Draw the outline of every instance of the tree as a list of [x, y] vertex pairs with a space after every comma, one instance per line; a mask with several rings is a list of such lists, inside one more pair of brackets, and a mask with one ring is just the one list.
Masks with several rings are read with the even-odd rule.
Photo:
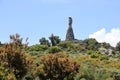
[[[1, 60], [3, 60], [3, 62], [7, 64], [4, 64], [7, 66], [9, 70], [7, 71], [12, 72], [15, 74], [15, 75], [17, 79], [19, 79], [23, 77], [27, 72], [27, 68], [26, 57], [25, 55], [27, 46], [28, 43], [23, 44], [22, 41], [22, 37], [21, 39], [19, 34], [15, 34], [17, 35], [10, 35], [10, 42], [5, 44], [4, 44], [3, 48], [5, 49], [0, 49], [0, 54], [2, 55]], [[27, 38], [26, 41], [27, 43]]]
[[52, 33], [51, 36], [49, 38], [51, 42], [52, 46], [54, 46], [58, 44], [59, 42], [60, 44], [61, 39], [60, 41], [59, 36], [54, 36]]
[[41, 45], [45, 45], [50, 46], [50, 44], [48, 40], [47, 41], [45, 37], [42, 37], [39, 41]]
[[2, 44], [0, 40], [0, 42], [0, 47]]
[[3, 46], [4, 44], [4, 42], [3, 44], [0, 40], [0, 46]]

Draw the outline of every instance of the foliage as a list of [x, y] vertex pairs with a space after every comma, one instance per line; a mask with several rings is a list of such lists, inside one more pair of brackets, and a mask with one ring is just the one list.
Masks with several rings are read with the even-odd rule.
[[61, 39], [60, 41], [59, 36], [54, 36], [52, 33], [51, 36], [49, 38], [51, 42], [52, 46], [54, 46], [58, 44], [59, 42], [60, 44]]
[[[8, 67], [8, 72], [13, 72], [15, 74], [16, 78], [22, 78], [27, 72], [27, 65], [25, 57], [26, 59], [25, 54], [25, 53], [27, 46], [27, 44], [23, 44], [22, 42], [22, 38], [19, 38], [21, 37], [17, 34], [15, 35], [10, 35], [10, 42], [5, 44], [4, 44], [3, 48], [0, 48], [0, 55], [1, 53], [0, 59], [3, 64], [2, 65], [6, 67], [7, 69]], [[9, 74], [8, 76], [10, 76]]]
[[4, 45], [2, 44], [0, 40], [0, 46]]
[[17, 80], [14, 74], [14, 73], [7, 72], [9, 71], [9, 70], [1, 66], [0, 67], [0, 80]]
[[120, 59], [120, 54], [117, 54], [113, 57], [119, 59]]
[[13, 73], [9, 73], [6, 77], [7, 77], [7, 80], [17, 80], [14, 74]]
[[111, 47], [109, 43], [103, 42], [102, 44], [101, 42], [101, 47], [106, 48], [107, 49]]
[[83, 47], [78, 43], [67, 41], [63, 41], [61, 42], [57, 45], [57, 46], [61, 48], [64, 52], [68, 53], [72, 54], [70, 53], [76, 54], [82, 52], [84, 52], [85, 48], [84, 50], [84, 47]]
[[65, 41], [64, 42], [60, 42], [57, 46], [61, 47], [62, 49], [66, 49], [72, 47], [73, 46], [71, 42]]
[[69, 56], [63, 53], [57, 53], [55, 54], [49, 54], [47, 55], [42, 57], [41, 59], [43, 64], [40, 68], [42, 68], [42, 71], [40, 71], [39, 76], [40, 78], [44, 78], [42, 80], [50, 79], [51, 80], [62, 80], [66, 78], [68, 80], [73, 80], [74, 77], [77, 72], [78, 74], [79, 66], [73, 59], [72, 59], [68, 57]]
[[29, 74], [25, 76], [25, 80], [34, 80], [34, 77], [31, 75]]
[[116, 50], [120, 52], [120, 42], [118, 42], [116, 46]]
[[45, 37], [42, 37], [39, 41], [41, 45], [45, 45], [50, 46], [50, 44], [48, 40], [47, 41]]
[[[104, 43], [99, 43], [94, 39], [87, 39], [79, 41], [64, 41], [60, 42], [60, 40], [58, 36], [51, 35], [49, 38], [51, 42], [52, 46], [48, 46], [47, 41], [44, 37], [40, 39], [40, 44], [37, 44], [27, 47], [27, 42], [25, 43], [24, 44], [21, 37], [17, 34], [15, 35], [11, 35], [10, 37], [10, 41], [11, 42], [0, 45], [0, 80], [119, 80], [120, 78], [120, 49], [119, 51], [120, 44], [118, 43], [115, 50], [108, 43], [102, 42]], [[109, 52], [109, 50], [111, 50], [115, 53], [119, 53], [112, 56], [106, 55], [108, 54], [103, 54], [100, 50], [100, 48], [102, 48]], [[54, 53], [55, 54], [50, 54], [50, 53]]]
[[48, 49], [48, 46], [47, 45], [43, 45], [38, 44], [28, 47], [28, 51], [44, 51]]
[[39, 56], [42, 55], [47, 52], [47, 51], [49, 47], [46, 45], [45, 45], [35, 44], [37, 45], [29, 46], [27, 50], [30, 55], [34, 56], [35, 55]]
[[92, 38], [88, 38], [90, 39], [86, 39], [84, 40], [85, 48], [89, 50], [98, 50], [99, 46], [98, 42], [94, 39]]
[[[81, 57], [77, 58], [79, 61], [81, 65], [80, 70], [80, 71], [82, 75], [81, 74], [80, 78], [84, 78], [86, 80], [108, 80], [109, 79], [114, 80], [111, 78], [115, 77], [113, 75], [113, 71], [117, 72], [115, 70], [111, 71], [111, 69], [115, 69], [114, 68], [110, 66], [116, 65], [118, 68], [119, 63], [118, 65], [112, 63], [111, 65], [111, 62], [107, 60], [103, 60], [101, 61], [100, 59], [96, 58], [92, 58], [88, 56], [79, 56]], [[116, 63], [115, 61], [114, 63]]]
[[97, 58], [101, 60], [108, 60], [109, 58], [109, 56], [105, 54], [102, 54], [98, 51], [89, 50], [88, 49], [87, 54], [89, 54], [91, 58]]
[[48, 49], [48, 53], [55, 53], [63, 51], [62, 50], [62, 49], [56, 46], [53, 46]]

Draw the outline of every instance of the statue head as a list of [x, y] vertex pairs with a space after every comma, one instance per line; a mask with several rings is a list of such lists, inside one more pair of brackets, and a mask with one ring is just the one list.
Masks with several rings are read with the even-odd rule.
[[68, 24], [71, 25], [72, 25], [72, 18], [70, 16], [69, 19]]

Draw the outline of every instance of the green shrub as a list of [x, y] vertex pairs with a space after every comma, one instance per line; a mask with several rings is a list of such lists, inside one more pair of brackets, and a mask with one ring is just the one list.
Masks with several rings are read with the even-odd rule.
[[56, 46], [51, 46], [53, 47], [49, 47], [48, 52], [49, 53], [55, 53], [63, 51], [62, 50], [62, 49]]
[[98, 58], [99, 56], [100, 55], [96, 53], [92, 53], [94, 54], [91, 54], [91, 58]]
[[33, 75], [29, 74], [24, 77], [26, 80], [34, 80], [34, 79]]
[[88, 50], [94, 50], [94, 51], [98, 50], [99, 46], [99, 43], [95, 40], [97, 39], [91, 38], [87, 39], [86, 39], [83, 41], [85, 45], [85, 48]]
[[33, 56], [38, 55], [40, 53], [36, 51], [30, 51], [29, 54]]
[[[80, 68], [80, 72], [83, 72], [83, 76], [80, 77], [86, 80], [105, 80], [109, 78], [111, 78], [111, 73], [104, 69], [105, 68], [101, 69], [94, 67], [96, 66], [88, 65], [84, 65], [84, 67]], [[81, 80], [80, 78], [79, 80]]]
[[[22, 38], [21, 39], [19, 34], [15, 34], [17, 35], [10, 35], [10, 42], [4, 44], [4, 45], [3, 49], [0, 49], [0, 56], [1, 54], [0, 59], [0, 64], [1, 62], [0, 67], [1, 65], [2, 64], [6, 71], [7, 68], [9, 73], [8, 76], [9, 79], [7, 80], [15, 80], [15, 76], [17, 79], [21, 79], [27, 72], [27, 65], [26, 54], [27, 42], [25, 43], [23, 43]], [[3, 64], [4, 63], [6, 64]]]
[[28, 49], [28, 51], [44, 51], [48, 49], [48, 46], [46, 45], [35, 44], [37, 45], [30, 46]]
[[61, 42], [57, 45], [63, 49], [65, 49], [69, 47], [73, 47], [72, 46], [71, 42]]
[[92, 57], [90, 58], [98, 58], [100, 56], [100, 52], [91, 50], [88, 50], [87, 53], [88, 54]]
[[79, 72], [79, 69], [80, 65], [78, 64], [77, 63], [73, 58], [71, 58], [66, 54], [61, 52], [61, 53], [52, 54], [48, 54], [44, 56], [41, 57], [41, 62], [42, 60], [43, 66], [40, 68], [38, 69], [40, 69], [38, 73], [37, 71], [39, 77], [43, 80], [74, 80], [75, 75]]
[[109, 56], [104, 54], [101, 54], [99, 57], [100, 60], [109, 60]]

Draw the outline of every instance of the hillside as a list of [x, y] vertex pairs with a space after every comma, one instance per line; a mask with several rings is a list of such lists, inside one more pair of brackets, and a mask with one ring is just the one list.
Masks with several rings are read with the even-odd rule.
[[24, 44], [22, 38], [19, 37], [21, 36], [17, 34], [15, 35], [11, 35], [10, 38], [10, 42], [6, 43], [1, 43], [0, 46], [0, 80], [120, 80], [120, 70], [119, 72], [120, 66], [120, 43], [118, 43], [116, 47], [112, 47], [109, 43], [104, 43], [106, 42], [100, 43], [96, 41], [97, 40], [91, 38], [83, 40], [63, 41], [57, 36], [52, 35], [48, 38], [51, 40], [48, 40], [44, 37], [39, 40], [40, 44], [35, 44], [31, 46], [28, 46], [27, 38], [25, 43]]

